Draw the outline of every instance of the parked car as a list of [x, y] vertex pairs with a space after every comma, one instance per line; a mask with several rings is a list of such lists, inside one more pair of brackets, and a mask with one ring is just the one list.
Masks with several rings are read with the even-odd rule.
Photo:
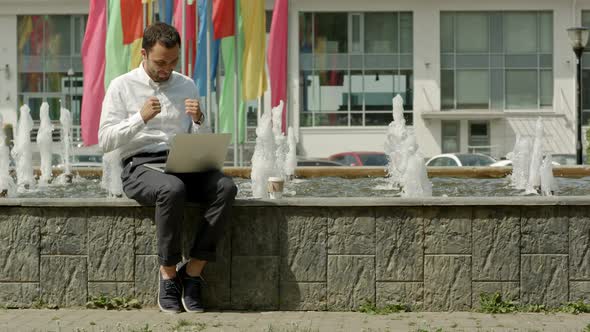
[[[554, 166], [567, 165], [576, 165], [576, 156], [571, 154], [554, 154], [556, 155], [552, 155], [552, 165]], [[513, 164], [512, 160], [506, 159], [495, 162], [489, 166], [494, 167], [511, 167]]]
[[[75, 154], [70, 156], [70, 167], [102, 167], [102, 161], [103, 155], [99, 154]], [[64, 168], [64, 164], [61, 156], [59, 155], [54, 155], [54, 159], [56, 156], [59, 161], [55, 167], [60, 168]]]
[[387, 157], [384, 152], [358, 151], [352, 151], [350, 152], [345, 152], [332, 155], [328, 157], [329, 160], [334, 161], [343, 165], [348, 166], [384, 166], [388, 164]]
[[477, 166], [489, 166], [497, 161], [489, 156], [483, 154], [477, 153], [448, 153], [438, 155], [431, 158], [426, 162], [426, 166], [446, 167], [450, 167]]
[[338, 166], [343, 166], [343, 165], [337, 162], [329, 160], [321, 159], [308, 159], [304, 160], [298, 160], [297, 162], [297, 166], [299, 167], [312, 166], [333, 166], [331, 167]]
[[[575, 165], [577, 164], [576, 155], [574, 154], [552, 154], [552, 160], [553, 162], [558, 164], [559, 165]], [[585, 163], [586, 158], [585, 154], [582, 159]]]

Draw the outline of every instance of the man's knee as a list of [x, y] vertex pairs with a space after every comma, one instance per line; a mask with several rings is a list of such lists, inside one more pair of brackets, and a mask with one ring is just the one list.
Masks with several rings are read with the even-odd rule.
[[185, 184], [181, 180], [177, 179], [172, 179], [161, 186], [159, 192], [159, 196], [163, 199], [184, 200], [186, 196], [186, 191]]

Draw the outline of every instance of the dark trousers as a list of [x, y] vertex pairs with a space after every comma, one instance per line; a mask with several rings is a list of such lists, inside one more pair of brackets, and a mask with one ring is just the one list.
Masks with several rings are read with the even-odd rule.
[[230, 220], [230, 212], [237, 193], [237, 188], [232, 179], [219, 171], [213, 171], [198, 173], [167, 174], [150, 169], [140, 165], [147, 162], [154, 162], [154, 158], [133, 158], [131, 162], [127, 163], [122, 173], [123, 190], [127, 196], [143, 205], [155, 205], [155, 218], [157, 230], [159, 264], [165, 266], [172, 266], [181, 261], [181, 239], [185, 202], [194, 202], [203, 204], [206, 209], [204, 216], [205, 220], [198, 229], [189, 253], [192, 258], [208, 261], [215, 261], [216, 255], [216, 245], [221, 236], [226, 223]]

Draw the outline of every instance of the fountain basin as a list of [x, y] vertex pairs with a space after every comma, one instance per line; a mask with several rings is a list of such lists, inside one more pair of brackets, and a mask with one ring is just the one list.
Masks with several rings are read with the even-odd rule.
[[[384, 167], [369, 166], [361, 167], [357, 167], [343, 166], [339, 167], [321, 166], [308, 166], [295, 168], [295, 176], [299, 178], [308, 178], [332, 176], [346, 178], [373, 177], [384, 177], [387, 175]], [[427, 167], [428, 177], [448, 177], [471, 178], [500, 178], [505, 177], [512, 172], [512, 167]], [[557, 177], [577, 178], [590, 176], [590, 165], [585, 165], [581, 166], [557, 166], [553, 167], [553, 174]], [[98, 167], [72, 167], [72, 172], [83, 177], [102, 177], [102, 168]], [[250, 178], [251, 167], [224, 167], [223, 172], [231, 177]], [[62, 170], [54, 168], [53, 175], [57, 176], [62, 173]], [[40, 174], [37, 168], [34, 173], [38, 176]]]
[[[278, 200], [237, 200], [232, 223], [218, 249], [218, 262], [207, 266], [204, 274], [210, 286], [205, 291], [205, 301], [210, 308], [224, 309], [289, 310], [353, 310], [368, 300], [382, 306], [391, 303], [401, 303], [431, 311], [468, 310], [477, 306], [480, 293], [497, 291], [523, 304], [541, 304], [552, 306], [580, 299], [590, 299], [590, 197], [575, 197], [425, 198], [421, 199], [383, 198], [294, 198]], [[0, 205], [0, 304], [10, 307], [27, 307], [41, 302], [62, 307], [83, 305], [89, 297], [102, 294], [134, 297], [148, 305], [155, 305], [157, 286], [157, 264], [154, 210], [126, 199], [2, 199]], [[187, 234], [193, 233], [198, 223], [201, 207], [194, 205], [185, 210]]]

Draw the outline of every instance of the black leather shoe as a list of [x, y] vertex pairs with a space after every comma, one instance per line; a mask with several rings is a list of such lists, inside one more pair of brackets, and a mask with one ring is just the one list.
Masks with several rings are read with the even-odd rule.
[[186, 312], [199, 313], [204, 312], [204, 308], [202, 302], [202, 289], [205, 285], [205, 282], [203, 278], [199, 276], [195, 277], [189, 276], [186, 271], [188, 262], [182, 265], [178, 270], [177, 274], [180, 279], [182, 286], [182, 293], [181, 302]]
[[159, 273], [159, 282], [158, 305], [162, 312], [171, 313], [178, 313], [182, 311], [181, 303], [182, 287], [178, 276], [172, 279], [162, 279], [161, 273]]

